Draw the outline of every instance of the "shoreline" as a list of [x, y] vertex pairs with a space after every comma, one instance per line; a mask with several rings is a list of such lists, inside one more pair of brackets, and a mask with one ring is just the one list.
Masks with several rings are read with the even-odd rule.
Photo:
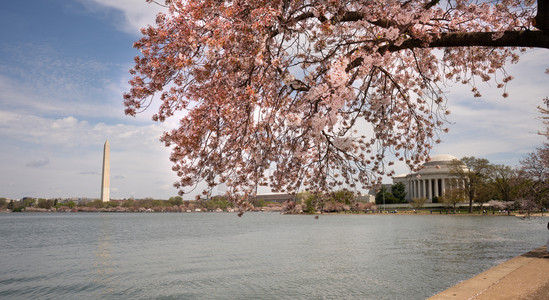
[[538, 300], [547, 299], [549, 292], [549, 254], [546, 245], [513, 258], [501, 264], [494, 267], [443, 291], [427, 299], [430, 300], [463, 299], [475, 299], [479, 300], [488, 299], [523, 299]]
[[[500, 213], [489, 213], [485, 214], [481, 213], [450, 213], [435, 211], [431, 212], [427, 211], [413, 211], [403, 210], [395, 212], [387, 210], [388, 211], [350, 212], [331, 212], [311, 214], [303, 213], [286, 213], [280, 210], [257, 210], [253, 211], [248, 211], [244, 213], [276, 213], [288, 215], [302, 215], [316, 217], [322, 216], [343, 215], [386, 215], [390, 216], [419, 215], [423, 216], [427, 215], [464, 216], [493, 217], [515, 217], [525, 219], [531, 217], [549, 217], [549, 213], [546, 212], [532, 213], [529, 216], [520, 212]], [[5, 213], [178, 213], [189, 214], [212, 213], [231, 213], [238, 214], [238, 211], [187, 211], [182, 209], [178, 210], [164, 209], [166, 210], [140, 209], [134, 210], [110, 209], [103, 208], [101, 209], [89, 209], [57, 210], [37, 209], [33, 208], [19, 212], [15, 212], [8, 210], [0, 210], [0, 214]]]

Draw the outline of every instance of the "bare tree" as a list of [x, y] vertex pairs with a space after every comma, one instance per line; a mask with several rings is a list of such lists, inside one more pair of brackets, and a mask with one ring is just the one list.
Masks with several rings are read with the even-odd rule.
[[489, 165], [489, 161], [485, 159], [472, 157], [464, 157], [460, 160], [453, 160], [450, 166], [450, 173], [458, 179], [457, 189], [462, 192], [469, 201], [468, 213], [472, 213], [472, 204], [479, 188], [486, 180], [488, 176]]
[[528, 154], [525, 159], [521, 160], [521, 168], [518, 173], [519, 178], [519, 198], [529, 203], [528, 207], [532, 207], [531, 203], [537, 203], [538, 206], [546, 206], [549, 202], [549, 147], [546, 143], [544, 146], [536, 149], [535, 152]]
[[446, 190], [444, 195], [440, 198], [440, 201], [445, 204], [449, 207], [452, 207], [454, 211], [456, 209], [456, 205], [464, 200], [463, 197], [463, 190], [458, 188], [453, 188], [455, 189], [450, 189]]
[[490, 181], [500, 194], [503, 201], [511, 201], [511, 195], [513, 188], [512, 181], [517, 175], [516, 170], [508, 166], [502, 165], [491, 165], [489, 172]]

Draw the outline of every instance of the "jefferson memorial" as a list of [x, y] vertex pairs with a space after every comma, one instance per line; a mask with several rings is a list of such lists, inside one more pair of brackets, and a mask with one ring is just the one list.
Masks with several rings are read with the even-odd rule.
[[439, 197], [444, 195], [446, 190], [453, 188], [457, 184], [457, 180], [456, 176], [451, 174], [450, 169], [451, 161], [459, 159], [451, 155], [444, 154], [431, 156], [431, 160], [425, 163], [418, 172], [398, 175], [393, 177], [393, 184], [402, 183], [406, 186], [406, 200], [411, 201], [415, 198], [426, 198], [431, 203], [434, 197]]

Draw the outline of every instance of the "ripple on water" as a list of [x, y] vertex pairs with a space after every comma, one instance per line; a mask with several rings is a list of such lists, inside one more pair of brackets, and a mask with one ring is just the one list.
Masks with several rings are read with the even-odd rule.
[[[271, 298], [282, 299], [423, 299], [499, 263], [544, 244], [547, 238], [547, 218], [525, 220], [503, 217], [421, 216], [322, 216], [317, 220], [310, 216], [286, 216], [274, 214], [246, 214], [242, 219], [230, 214], [11, 214], [0, 218], [0, 296], [8, 298], [69, 298], [96, 298], [179, 299], [183, 298], [220, 299], [234, 298], [243, 299]], [[22, 229], [27, 233], [24, 237], [14, 233]]]

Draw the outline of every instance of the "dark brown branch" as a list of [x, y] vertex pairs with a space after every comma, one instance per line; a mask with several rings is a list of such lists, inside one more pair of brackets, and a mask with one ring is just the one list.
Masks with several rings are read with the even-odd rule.
[[538, 6], [537, 13], [536, 17], [533, 20], [533, 24], [534, 26], [542, 31], [549, 33], [549, 0], [538, 0], [537, 2]]
[[[544, 48], [549, 49], [549, 35], [539, 31], [509, 31], [504, 33], [502, 37], [495, 40], [492, 38], [495, 33], [491, 32], [472, 32], [450, 33], [443, 33], [440, 38], [434, 40], [429, 43], [419, 39], [410, 39], [403, 42], [400, 46], [390, 45], [384, 47], [380, 47], [378, 51], [383, 54], [385, 51], [394, 52], [407, 49], [424, 48], [438, 48], [461, 47], [527, 47]], [[359, 66], [363, 60], [362, 58], [357, 58], [350, 63], [346, 69], [348, 71]]]
[[[498, 33], [490, 32], [461, 32], [457, 33], [453, 32], [443, 33], [438, 37], [434, 37], [430, 43], [423, 40], [412, 38], [405, 41], [399, 46], [392, 44], [381, 47], [377, 51], [381, 53], [390, 52], [395, 52], [406, 49], [427, 48], [471, 47], [523, 47], [544, 48], [549, 49], [549, 0], [538, 0], [538, 9], [536, 17], [533, 20], [533, 25], [541, 31], [507, 31], [498, 39], [492, 38]], [[321, 22], [329, 21], [332, 22], [352, 22], [364, 19], [364, 13], [352, 11], [353, 12], [346, 12], [329, 20], [322, 16], [318, 18]], [[388, 20], [369, 20], [368, 22], [374, 25], [387, 28], [393, 26], [399, 27], [394, 21]], [[359, 66], [363, 62], [363, 58], [356, 58], [346, 68], [347, 72]], [[291, 22], [298, 22], [315, 16], [310, 11], [294, 18]], [[294, 90], [307, 91], [308, 87], [301, 82], [295, 82]], [[429, 9], [437, 4], [440, 0], [433, 0], [426, 4], [425, 9]]]
[[427, 10], [436, 5], [441, 1], [438, 0], [433, 0], [431, 1], [425, 5], [425, 10]]
[[443, 33], [440, 38], [434, 40], [426, 45], [423, 41], [415, 39], [406, 40], [401, 46], [389, 46], [388, 50], [392, 52], [404, 49], [419, 48], [458, 47], [527, 47], [544, 48], [549, 49], [549, 35], [540, 31], [505, 31], [502, 37], [494, 40], [493, 37], [496, 33], [490, 32], [476, 32], [454, 33]]
[[[340, 22], [353, 22], [365, 19], [365, 13], [358, 11], [346, 11], [328, 20], [325, 16], [319, 16], [318, 20], [323, 23], [324, 22], [329, 21], [333, 24]], [[378, 20], [366, 20], [371, 24], [385, 28], [391, 27], [392, 26], [399, 27], [398, 23], [392, 20], [384, 19]], [[297, 22], [305, 20], [311, 18], [315, 17], [312, 12], [306, 12], [300, 15], [299, 15], [291, 20], [293, 22]], [[434, 6], [439, 3], [439, 0], [433, 0], [425, 5], [424, 9], [428, 10]], [[547, 0], [540, 0], [543, 1], [549, 1]]]

